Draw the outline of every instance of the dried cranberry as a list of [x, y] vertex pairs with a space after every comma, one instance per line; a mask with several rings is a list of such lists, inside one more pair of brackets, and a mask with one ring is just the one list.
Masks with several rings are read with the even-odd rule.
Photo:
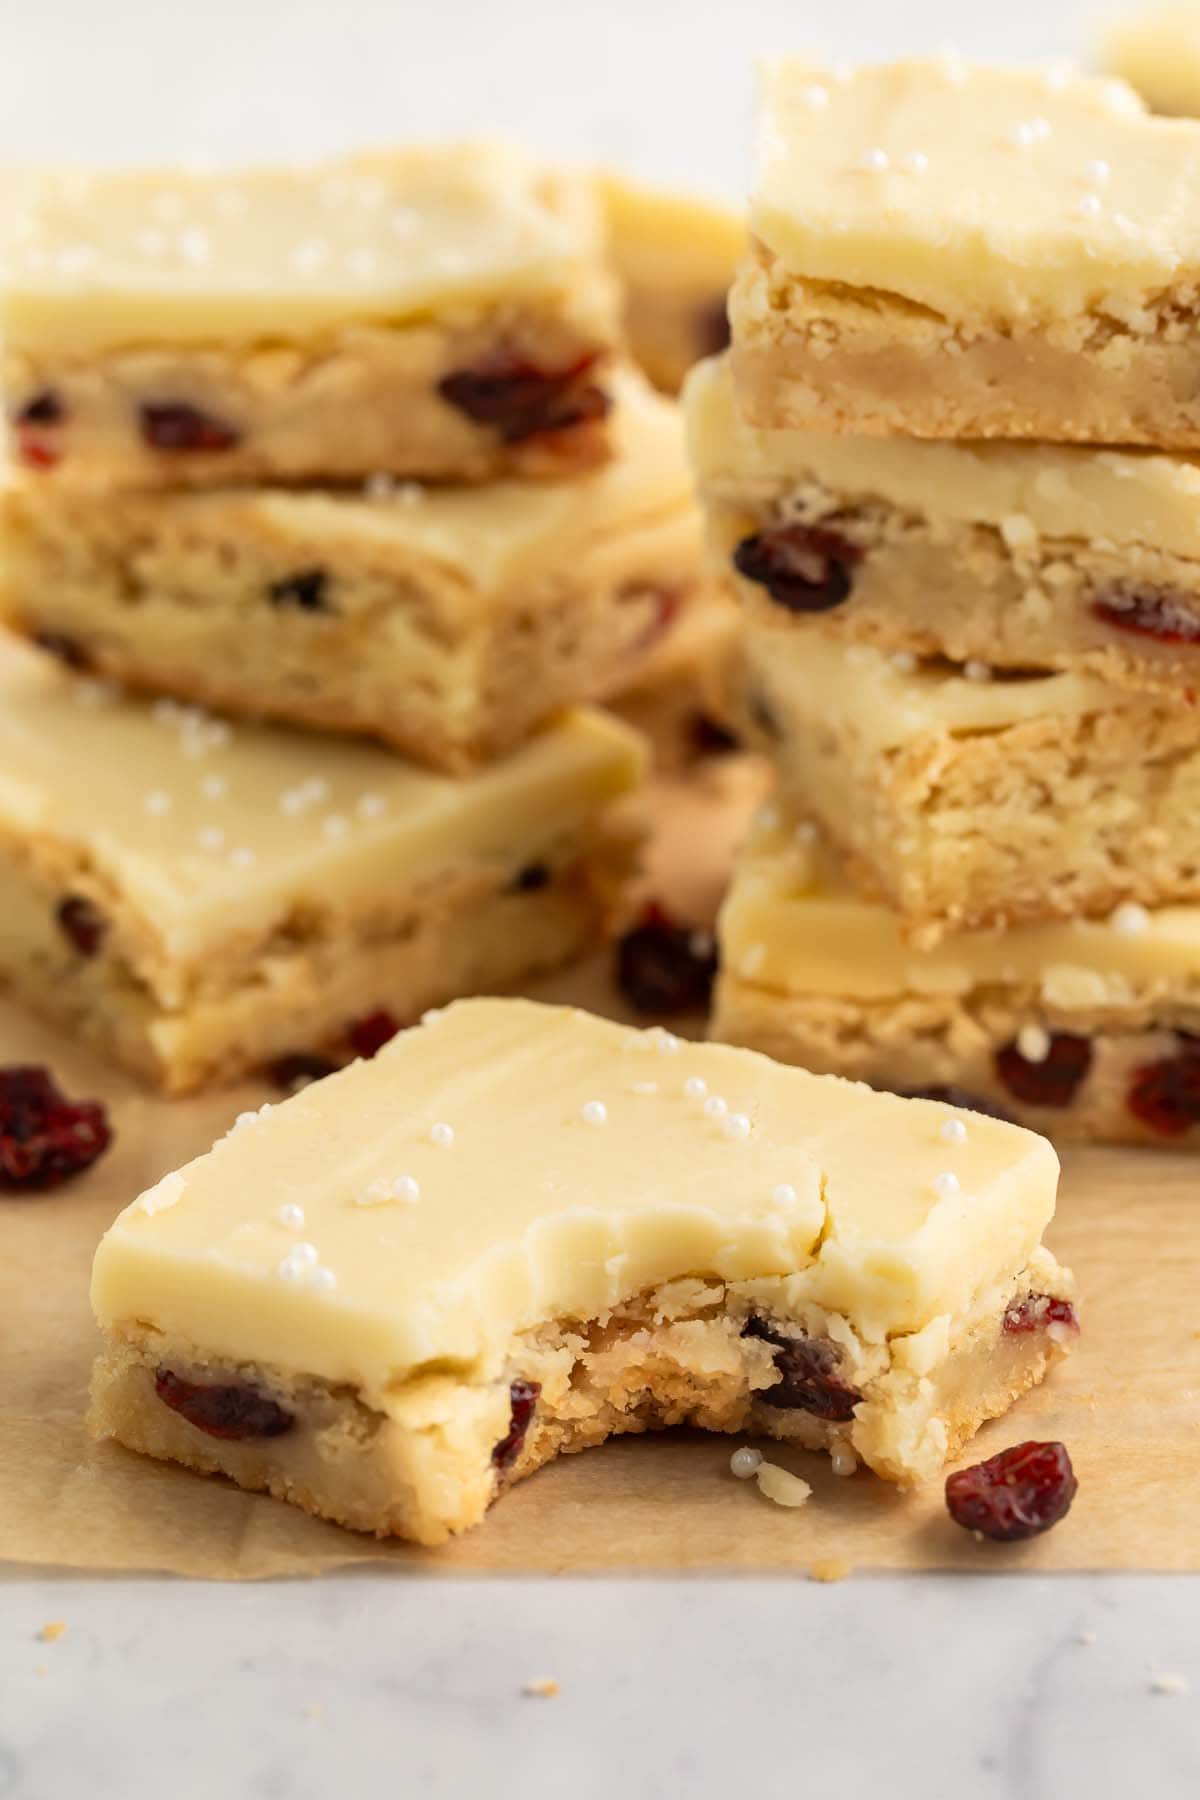
[[1119, 630], [1151, 637], [1161, 642], [1183, 644], [1200, 643], [1200, 616], [1183, 597], [1161, 590], [1118, 587], [1110, 591], [1106, 597], [1094, 600], [1091, 609], [1094, 616]]
[[40, 631], [34, 634], [34, 641], [38, 647], [47, 653], [54, 656], [68, 667], [81, 672], [87, 671], [92, 666], [87, 652], [78, 640], [65, 634], [49, 631]]
[[106, 1150], [112, 1138], [104, 1107], [97, 1101], [70, 1102], [45, 1070], [35, 1067], [0, 1068], [0, 1191], [42, 1190], [52, 1187], [85, 1170]]
[[660, 906], [650, 905], [640, 923], [619, 940], [616, 951], [616, 980], [622, 992], [637, 1011], [652, 1016], [667, 1016], [708, 1005], [717, 968], [717, 954], [708, 935], [674, 922]]
[[841, 534], [820, 528], [794, 525], [774, 528], [746, 537], [736, 547], [733, 557], [734, 567], [745, 578], [765, 587], [771, 599], [792, 613], [818, 613], [837, 607], [849, 597], [853, 584], [853, 569], [864, 553]]
[[552, 872], [545, 863], [536, 862], [525, 866], [520, 870], [510, 885], [510, 891], [521, 892], [541, 891], [552, 882]]
[[1200, 1049], [1185, 1049], [1177, 1054], [1136, 1068], [1130, 1077], [1126, 1098], [1127, 1108], [1141, 1123], [1162, 1136], [1179, 1136], [1200, 1122]]
[[239, 442], [240, 432], [189, 403], [142, 403], [140, 414], [142, 436], [148, 445], [157, 450], [169, 452], [216, 452], [228, 450]]
[[97, 953], [109, 928], [108, 921], [102, 912], [88, 900], [80, 896], [70, 896], [62, 901], [56, 910], [56, 921], [59, 927], [82, 956], [91, 957]]
[[725, 295], [721, 296], [701, 308], [696, 317], [696, 340], [699, 347], [699, 355], [704, 356], [716, 355], [728, 347], [732, 338]]
[[16, 430], [16, 446], [19, 458], [28, 467], [47, 470], [57, 465], [62, 459], [60, 451], [28, 435], [21, 427]]
[[326, 612], [331, 610], [328, 601], [328, 577], [326, 571], [319, 567], [299, 572], [271, 583], [268, 588], [269, 601], [273, 606], [293, 608], [310, 612]]
[[1071, 1301], [1039, 1293], [1030, 1293], [1011, 1303], [1004, 1314], [1002, 1330], [1006, 1335], [1021, 1335], [1041, 1331], [1052, 1325], [1061, 1325], [1072, 1331], [1078, 1331], [1078, 1317]]
[[240, 1441], [276, 1437], [290, 1430], [295, 1423], [294, 1416], [277, 1403], [247, 1384], [213, 1384], [188, 1382], [166, 1368], [155, 1373], [155, 1390], [159, 1399], [198, 1429], [215, 1438]]
[[1029, 1441], [1006, 1450], [985, 1461], [947, 1477], [945, 1485], [946, 1504], [952, 1518], [958, 1525], [1001, 1543], [1031, 1538], [1050, 1528], [1067, 1514], [1078, 1488], [1067, 1449], [1059, 1442], [1042, 1443]]
[[841, 1351], [830, 1341], [806, 1337], [790, 1337], [776, 1331], [760, 1318], [751, 1317], [743, 1328], [742, 1335], [764, 1341], [776, 1347], [775, 1365], [780, 1378], [774, 1386], [758, 1394], [760, 1400], [773, 1407], [803, 1410], [827, 1421], [846, 1422], [853, 1419], [855, 1406], [863, 1399], [861, 1392], [841, 1380], [836, 1373], [841, 1361]]
[[294, 1093], [334, 1072], [338, 1066], [335, 1062], [316, 1054], [298, 1052], [275, 1060], [268, 1066], [268, 1074], [277, 1087], [287, 1093]]
[[1063, 1033], [1051, 1035], [1046, 1057], [1035, 1063], [1022, 1055], [1015, 1041], [997, 1051], [993, 1060], [997, 1077], [1015, 1098], [1027, 1105], [1049, 1108], [1062, 1108], [1070, 1105], [1078, 1089], [1089, 1073], [1093, 1058], [1093, 1047], [1089, 1038]]
[[33, 425], [45, 427], [53, 427], [62, 424], [66, 417], [66, 410], [60, 395], [54, 389], [42, 389], [14, 414], [16, 425]]
[[380, 1009], [352, 1023], [347, 1032], [348, 1041], [357, 1056], [367, 1059], [374, 1057], [381, 1048], [396, 1035], [401, 1028], [399, 1022], [386, 1010]]
[[738, 751], [741, 747], [738, 737], [722, 723], [706, 712], [698, 712], [692, 716], [689, 734], [693, 748], [699, 755], [723, 755]]
[[515, 1461], [521, 1450], [536, 1408], [536, 1404], [541, 1390], [540, 1383], [518, 1379], [510, 1384], [511, 1415], [509, 1431], [493, 1448], [491, 1461], [500, 1470], [506, 1469]]
[[936, 1084], [917, 1089], [899, 1090], [900, 1097], [935, 1101], [960, 1110], [970, 1111], [1008, 1123], [1013, 1123], [1011, 1117], [993, 1102], [952, 1084]]
[[476, 423], [497, 429], [505, 442], [514, 443], [541, 434], [561, 431], [604, 417], [612, 406], [609, 396], [589, 378], [597, 357], [589, 353], [560, 368], [546, 368], [515, 352], [499, 348], [465, 369], [453, 371], [438, 383], [438, 392], [447, 402]]

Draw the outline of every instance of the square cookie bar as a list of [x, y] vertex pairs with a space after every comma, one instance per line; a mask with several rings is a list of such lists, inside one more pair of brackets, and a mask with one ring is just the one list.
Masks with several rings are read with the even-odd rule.
[[1036, 667], [1087, 671], [1115, 684], [1141, 687], [1194, 686], [1200, 678], [1200, 466], [1189, 458], [1146, 452], [1001, 442], [947, 443], [755, 428], [739, 414], [727, 359], [707, 361], [689, 377], [686, 396], [689, 444], [716, 555], [753, 616], [808, 629], [812, 617], [844, 637], [893, 650], [1021, 669]]
[[197, 174], [184, 171], [46, 173], [6, 234], [0, 296], [5, 402], [19, 460], [43, 479], [108, 487], [362, 479], [374, 472], [424, 478], [480, 479], [505, 471], [558, 475], [607, 455], [608, 360], [618, 329], [614, 283], [604, 268], [602, 223], [587, 178], [551, 173], [508, 146], [473, 143], [346, 158], [312, 166]]
[[968, 65], [950, 56], [846, 71], [785, 57], [765, 70], [750, 228], [755, 246], [732, 291], [730, 313], [739, 391], [747, 413], [759, 424], [950, 439], [995, 436], [1184, 448], [1200, 446], [1200, 123], [1151, 117], [1130, 87], [1069, 72]]
[[231, 713], [377, 737], [413, 759], [459, 770], [508, 750], [557, 708], [633, 683], [704, 585], [702, 529], [683, 452], [678, 410], [632, 375], [623, 381], [615, 460], [562, 483], [501, 482], [452, 488], [372, 484], [369, 493], [244, 489], [106, 494], [46, 490], [29, 477], [11, 482], [0, 503], [6, 518], [6, 557], [0, 576], [0, 613], [12, 627], [104, 675]]
[[645, 753], [636, 733], [598, 713], [571, 713], [509, 758], [466, 780], [431, 774], [371, 746], [229, 724], [169, 701], [147, 706], [66, 674], [47, 659], [5, 644], [0, 661], [0, 981], [30, 1006], [169, 1092], [184, 1093], [271, 1064], [309, 1074], [374, 1045], [432, 1003], [518, 981], [569, 960], [602, 941], [630, 858], [629, 828], [605, 822], [606, 807], [640, 780]]
[[773, 755], [784, 794], [804, 817], [817, 819], [849, 856], [854, 879], [899, 911], [903, 928], [915, 943], [934, 943], [946, 932], [1185, 900], [1200, 902], [1200, 714], [1193, 699], [1124, 693], [1083, 675], [1045, 672], [991, 679], [986, 668], [902, 662], [864, 645], [846, 645], [814, 631], [803, 636], [754, 626], [742, 649], [742, 710], [747, 732]]
[[741, 1050], [700, 1045], [525, 1001], [465, 1001], [397, 1038], [379, 1054], [256, 1116], [129, 1206], [100, 1243], [91, 1296], [107, 1341], [94, 1376], [91, 1428], [132, 1448], [267, 1491], [345, 1525], [433, 1544], [477, 1522], [500, 1492], [557, 1454], [671, 1424], [763, 1434], [861, 1459], [888, 1480], [932, 1478], [985, 1418], [1002, 1412], [1062, 1354], [1074, 1332], [1070, 1278], [1040, 1244], [1054, 1207], [1058, 1162], [1046, 1141], [1005, 1124], [786, 1070]]
[[1200, 1145], [1200, 905], [1119, 909], [1107, 919], [1058, 921], [962, 934], [924, 951], [905, 940], [897, 914], [853, 887], [836, 856], [806, 822], [768, 808], [744, 849], [719, 924], [721, 963], [713, 1035], [816, 1071], [1011, 1119], [1061, 1140]]
[[657, 387], [676, 394], [690, 366], [728, 344], [727, 295], [739, 262], [748, 247], [745, 215], [713, 201], [644, 186], [607, 171], [598, 176], [598, 190], [608, 230], [609, 257], [623, 289], [625, 333], [631, 353]]

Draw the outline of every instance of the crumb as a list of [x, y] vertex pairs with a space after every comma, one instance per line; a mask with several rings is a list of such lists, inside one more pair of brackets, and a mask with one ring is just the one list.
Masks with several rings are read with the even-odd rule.
[[1149, 1683], [1150, 1691], [1156, 1694], [1171, 1696], [1184, 1696], [1190, 1692], [1190, 1684], [1187, 1678], [1181, 1674], [1164, 1672], [1152, 1676]]
[[810, 1579], [824, 1583], [838, 1582], [845, 1579], [851, 1572], [851, 1566], [845, 1559], [833, 1557], [819, 1560], [809, 1565], [807, 1573]]
[[1095, 1631], [1086, 1630], [1078, 1632], [1076, 1641], [1081, 1645], [1088, 1646], [1093, 1645], [1096, 1641], [1096, 1635]]
[[548, 1698], [557, 1697], [561, 1691], [559, 1682], [556, 1678], [549, 1676], [540, 1676], [531, 1679], [525, 1683], [522, 1691], [527, 1697]]
[[312, 1719], [318, 1719], [323, 1716], [325, 1708], [323, 1703], [314, 1701], [306, 1704], [303, 1710], [305, 1717]]
[[810, 1484], [779, 1465], [764, 1460], [755, 1472], [759, 1491], [774, 1503], [783, 1507], [796, 1508], [803, 1506], [811, 1496], [812, 1490]]
[[62, 1620], [48, 1622], [43, 1625], [37, 1635], [39, 1640], [45, 1642], [56, 1642], [67, 1632], [67, 1623]]
[[39, 1677], [44, 1677], [49, 1673], [48, 1665], [43, 1663], [35, 1666], [35, 1675]]

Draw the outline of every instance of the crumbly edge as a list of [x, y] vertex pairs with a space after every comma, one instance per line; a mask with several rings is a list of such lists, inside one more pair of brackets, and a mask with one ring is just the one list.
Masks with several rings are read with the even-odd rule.
[[[949, 1086], [995, 1106], [1004, 1115], [1059, 1142], [1172, 1145], [1178, 1148], [1200, 1148], [1200, 1128], [1165, 1139], [1130, 1113], [1125, 1099], [1134, 1071], [1179, 1054], [1186, 1034], [1200, 1035], [1200, 977], [1172, 996], [1143, 996], [1129, 1003], [1067, 1005], [1044, 988], [981, 989], [962, 996], [907, 994], [877, 1001], [842, 995], [784, 992], [724, 971], [717, 983], [711, 1033], [719, 1041], [751, 1047], [781, 1062], [865, 1082], [880, 1090], [908, 1093]], [[995, 1074], [995, 1052], [1017, 1042], [1024, 1027], [1088, 1038], [1092, 1049], [1092, 1064], [1069, 1106], [1049, 1108], [1023, 1104]]]
[[[167, 1338], [141, 1323], [113, 1331], [95, 1370], [90, 1426], [94, 1434], [206, 1473], [218, 1473], [354, 1528], [435, 1545], [478, 1521], [497, 1495], [556, 1456], [591, 1447], [611, 1436], [678, 1425], [768, 1435], [808, 1449], [851, 1451], [888, 1480], [930, 1479], [987, 1418], [1004, 1411], [1067, 1351], [1070, 1332], [1055, 1327], [1009, 1338], [1001, 1329], [1008, 1304], [1031, 1293], [1070, 1297], [1072, 1280], [1040, 1249], [1027, 1269], [1000, 1282], [987, 1310], [938, 1332], [875, 1345], [861, 1339], [848, 1319], [790, 1301], [786, 1278], [734, 1284], [682, 1278], [595, 1321], [557, 1320], [516, 1338], [496, 1378], [477, 1386], [440, 1372], [414, 1377], [373, 1406], [354, 1390], [277, 1369], [228, 1362]], [[248, 1384], [296, 1417], [290, 1432], [257, 1443], [212, 1439], [157, 1400], [154, 1373], [164, 1366], [187, 1381]], [[864, 1395], [851, 1421], [831, 1422], [762, 1398], [778, 1379], [772, 1344], [741, 1333], [751, 1316], [790, 1336], [819, 1336], [837, 1357], [837, 1375]], [[496, 1469], [492, 1453], [510, 1428], [510, 1382], [519, 1379], [541, 1385], [531, 1425], [510, 1468]]]

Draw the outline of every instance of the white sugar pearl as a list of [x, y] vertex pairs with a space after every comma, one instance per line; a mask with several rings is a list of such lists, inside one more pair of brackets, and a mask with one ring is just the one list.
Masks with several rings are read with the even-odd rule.
[[691, 1076], [685, 1081], [683, 1091], [688, 1098], [695, 1099], [703, 1099], [707, 1093], [707, 1082], [701, 1076]]
[[674, 1055], [678, 1053], [681, 1048], [680, 1040], [668, 1031], [662, 1030], [655, 1033], [655, 1047], [662, 1054]]
[[312, 1285], [320, 1290], [327, 1291], [334, 1289], [337, 1284], [337, 1279], [333, 1270], [327, 1267], [318, 1267], [313, 1273], [311, 1279]]
[[357, 800], [357, 810], [363, 818], [373, 819], [381, 816], [386, 811], [387, 803], [384, 796], [374, 793], [365, 793]]
[[1125, 902], [1115, 908], [1109, 918], [1110, 928], [1121, 935], [1134, 936], [1144, 934], [1151, 925], [1151, 915], [1145, 907], [1135, 902]]
[[588, 1124], [597, 1126], [604, 1125], [608, 1119], [608, 1111], [606, 1105], [600, 1100], [591, 1100], [584, 1104], [581, 1110], [582, 1119]]
[[742, 1446], [735, 1450], [730, 1457], [730, 1470], [735, 1477], [744, 1480], [753, 1477], [763, 1462], [762, 1452], [752, 1446]]
[[942, 1122], [938, 1131], [938, 1135], [941, 1141], [952, 1144], [961, 1144], [966, 1142], [968, 1134], [966, 1124], [958, 1118], [949, 1118]]
[[1009, 134], [1011, 142], [1018, 147], [1026, 148], [1043, 141], [1050, 136], [1051, 127], [1048, 121], [1041, 117], [1019, 122]]
[[726, 1135], [735, 1140], [744, 1140], [749, 1137], [752, 1127], [750, 1118], [746, 1114], [734, 1113], [725, 1118], [723, 1125], [723, 1129]]
[[963, 673], [967, 680], [981, 683], [990, 681], [993, 673], [991, 667], [985, 662], [971, 658], [963, 665]]
[[845, 1478], [853, 1475], [857, 1470], [858, 1462], [855, 1452], [849, 1444], [840, 1440], [835, 1440], [830, 1448], [831, 1467], [834, 1475]]
[[239, 847], [232, 851], [229, 858], [231, 866], [237, 869], [245, 869], [253, 866], [257, 860], [256, 852], [252, 849], [247, 847]]
[[710, 1119], [720, 1119], [725, 1115], [728, 1109], [727, 1102], [724, 1098], [718, 1095], [713, 1095], [705, 1100], [703, 1108], [704, 1115]]
[[447, 1148], [453, 1146], [455, 1139], [455, 1133], [453, 1127], [444, 1122], [436, 1122], [431, 1127], [429, 1135], [432, 1142], [439, 1147]]
[[302, 1229], [305, 1223], [305, 1215], [303, 1207], [294, 1202], [283, 1204], [278, 1210], [277, 1216], [280, 1223], [289, 1229]]
[[289, 1255], [299, 1268], [308, 1269], [316, 1267], [319, 1261], [319, 1254], [315, 1245], [307, 1241], [303, 1241], [292, 1248]]
[[785, 1182], [777, 1185], [773, 1191], [772, 1198], [775, 1204], [782, 1207], [788, 1207], [795, 1204], [798, 1197], [796, 1188], [790, 1183]]
[[1110, 163], [1100, 157], [1088, 163], [1085, 172], [1086, 179], [1096, 185], [1104, 185], [1110, 180], [1112, 171]]
[[144, 810], [152, 816], [163, 816], [171, 810], [172, 803], [171, 796], [163, 790], [151, 790], [144, 798]]
[[858, 167], [864, 171], [875, 172], [884, 172], [889, 168], [890, 160], [886, 151], [878, 147], [873, 147], [864, 151], [858, 159]]
[[331, 839], [340, 839], [346, 836], [349, 830], [349, 822], [343, 815], [331, 814], [325, 818], [322, 824], [322, 829], [325, 836]]
[[1020, 1055], [1027, 1063], [1043, 1063], [1049, 1053], [1051, 1045], [1050, 1035], [1043, 1026], [1037, 1023], [1029, 1023], [1022, 1026], [1017, 1037], [1017, 1048]]
[[228, 778], [219, 774], [208, 774], [202, 780], [200, 785], [202, 794], [207, 798], [213, 800], [220, 800], [228, 794]]
[[929, 157], [924, 151], [914, 150], [906, 155], [903, 159], [903, 166], [910, 172], [914, 174], [923, 174], [929, 169]]
[[223, 848], [225, 841], [225, 833], [221, 828], [214, 826], [202, 827], [197, 834], [197, 842], [200, 848], [209, 851], [218, 851]]
[[1081, 197], [1077, 204], [1076, 210], [1079, 216], [1089, 219], [1099, 218], [1103, 209], [1103, 203], [1098, 195], [1089, 193]]
[[414, 1204], [419, 1200], [421, 1191], [419, 1182], [412, 1176], [407, 1174], [397, 1177], [391, 1185], [393, 1194], [396, 1199], [408, 1204]]
[[815, 111], [824, 110], [828, 105], [829, 97], [827, 89], [818, 84], [811, 84], [801, 89], [799, 96], [803, 104]]
[[952, 1171], [943, 1171], [935, 1176], [932, 1185], [934, 1193], [941, 1199], [948, 1199], [957, 1195], [960, 1191], [960, 1182], [958, 1176]]

